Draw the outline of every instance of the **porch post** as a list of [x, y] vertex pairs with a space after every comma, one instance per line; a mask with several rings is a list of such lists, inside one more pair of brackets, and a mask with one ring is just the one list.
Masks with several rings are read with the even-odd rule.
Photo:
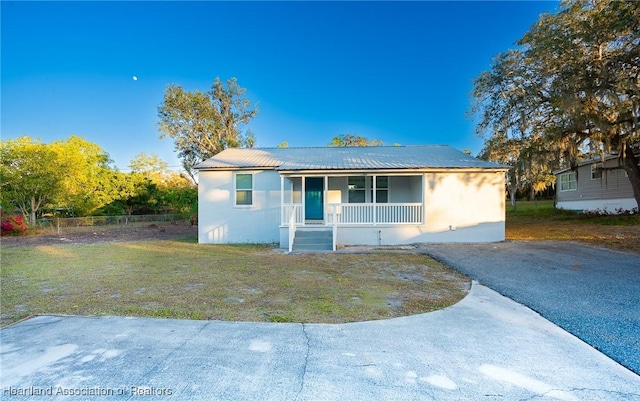
[[424, 225], [426, 221], [425, 215], [426, 217], [425, 198], [425, 190], [426, 192], [425, 185], [425, 179], [426, 173], [422, 173], [421, 177], [422, 179], [422, 189], [421, 194], [422, 198], [421, 203], [422, 201], [422, 212], [420, 217], [421, 219], [421, 223]]
[[306, 178], [305, 176], [301, 176], [302, 186], [301, 184], [302, 190], [301, 198], [302, 206], [302, 225], [306, 225]]
[[324, 186], [323, 203], [322, 201], [323, 209], [323, 218], [326, 226], [328, 221], [327, 216], [328, 193], [328, 176], [325, 175], [323, 178], [324, 178]]
[[373, 211], [373, 224], [376, 225], [377, 223], [377, 193], [376, 188], [377, 190], [377, 185], [376, 180], [377, 182], [377, 177], [375, 174], [372, 178], [372, 191]]
[[280, 187], [281, 215], [281, 224], [283, 224], [287, 216], [285, 216], [284, 196], [284, 178], [281, 174], [280, 177], [280, 181], [281, 187]]

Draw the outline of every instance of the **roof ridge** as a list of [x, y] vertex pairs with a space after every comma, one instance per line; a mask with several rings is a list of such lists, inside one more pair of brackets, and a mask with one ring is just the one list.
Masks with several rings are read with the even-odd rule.
[[240, 149], [267, 150], [276, 150], [299, 149], [351, 149], [372, 148], [376, 149], [383, 148], [388, 148], [427, 147], [451, 147], [450, 145], [442, 144], [414, 144], [410, 145], [383, 145], [379, 146], [375, 145], [359, 146], [305, 146], [283, 147], [271, 147], [273, 146], [265, 147], [241, 148], [227, 148], [230, 149]]

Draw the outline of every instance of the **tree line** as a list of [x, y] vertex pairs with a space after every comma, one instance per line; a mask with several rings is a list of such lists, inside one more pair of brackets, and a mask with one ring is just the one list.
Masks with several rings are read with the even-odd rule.
[[189, 215], [197, 210], [197, 189], [189, 179], [167, 168], [167, 164], [156, 155], [138, 154], [130, 163], [131, 172], [122, 172], [113, 166], [108, 154], [99, 145], [76, 136], [50, 143], [43, 143], [38, 139], [25, 136], [12, 140], [0, 141], [0, 203], [5, 214], [10, 214], [16, 211], [27, 217], [30, 224], [35, 224], [37, 217], [45, 213], [61, 216], [75, 216], [173, 213]]
[[477, 131], [486, 141], [479, 157], [513, 166], [507, 175], [507, 188], [515, 205], [515, 192], [527, 188], [532, 195], [554, 183], [553, 171], [561, 167], [576, 168], [581, 160], [615, 155], [619, 160], [617, 168], [626, 170], [636, 200], [640, 205], [640, 3], [603, 0], [565, 0], [556, 14], [544, 14], [517, 43], [518, 49], [509, 50], [495, 56], [490, 70], [480, 74], [474, 82], [472, 107], [469, 113], [479, 118]]
[[[47, 214], [62, 216], [74, 216], [173, 213], [197, 216], [197, 164], [229, 147], [253, 147], [255, 142], [252, 132], [243, 129], [258, 111], [243, 96], [246, 90], [238, 85], [234, 77], [225, 83], [216, 78], [210, 92], [187, 92], [179, 85], [170, 85], [166, 88], [163, 102], [158, 110], [160, 138], [172, 138], [186, 176], [169, 170], [167, 164], [156, 155], [139, 154], [129, 163], [130, 172], [122, 172], [113, 166], [108, 154], [98, 145], [75, 135], [50, 143], [42, 143], [39, 139], [26, 136], [13, 140], [0, 141], [0, 203], [5, 214], [11, 214], [15, 211], [28, 218], [29, 224], [35, 224], [37, 217]], [[382, 142], [351, 134], [335, 136], [327, 146], [381, 146]], [[286, 141], [278, 146], [287, 146]]]

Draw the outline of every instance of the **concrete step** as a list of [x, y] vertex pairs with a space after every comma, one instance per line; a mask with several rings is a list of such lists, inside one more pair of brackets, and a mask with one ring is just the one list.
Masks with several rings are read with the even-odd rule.
[[331, 251], [333, 248], [333, 230], [324, 228], [322, 229], [315, 229], [302, 228], [297, 230], [294, 238], [292, 250], [297, 251]]
[[294, 245], [299, 244], [304, 244], [323, 243], [331, 243], [332, 245], [332, 237], [296, 237], [294, 240]]
[[298, 229], [296, 232], [296, 238], [332, 238], [333, 232], [330, 230], [302, 230]]
[[296, 244], [294, 243], [293, 251], [332, 251], [333, 249], [332, 244]]

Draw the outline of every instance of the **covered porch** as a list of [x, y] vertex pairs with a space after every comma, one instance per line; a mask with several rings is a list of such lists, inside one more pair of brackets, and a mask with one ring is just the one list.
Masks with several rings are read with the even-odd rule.
[[321, 175], [306, 174], [292, 175], [281, 174], [281, 227], [356, 226], [401, 225], [422, 225], [424, 221], [424, 174], [378, 174], [364, 173], [360, 174], [347, 173], [343, 174]]

